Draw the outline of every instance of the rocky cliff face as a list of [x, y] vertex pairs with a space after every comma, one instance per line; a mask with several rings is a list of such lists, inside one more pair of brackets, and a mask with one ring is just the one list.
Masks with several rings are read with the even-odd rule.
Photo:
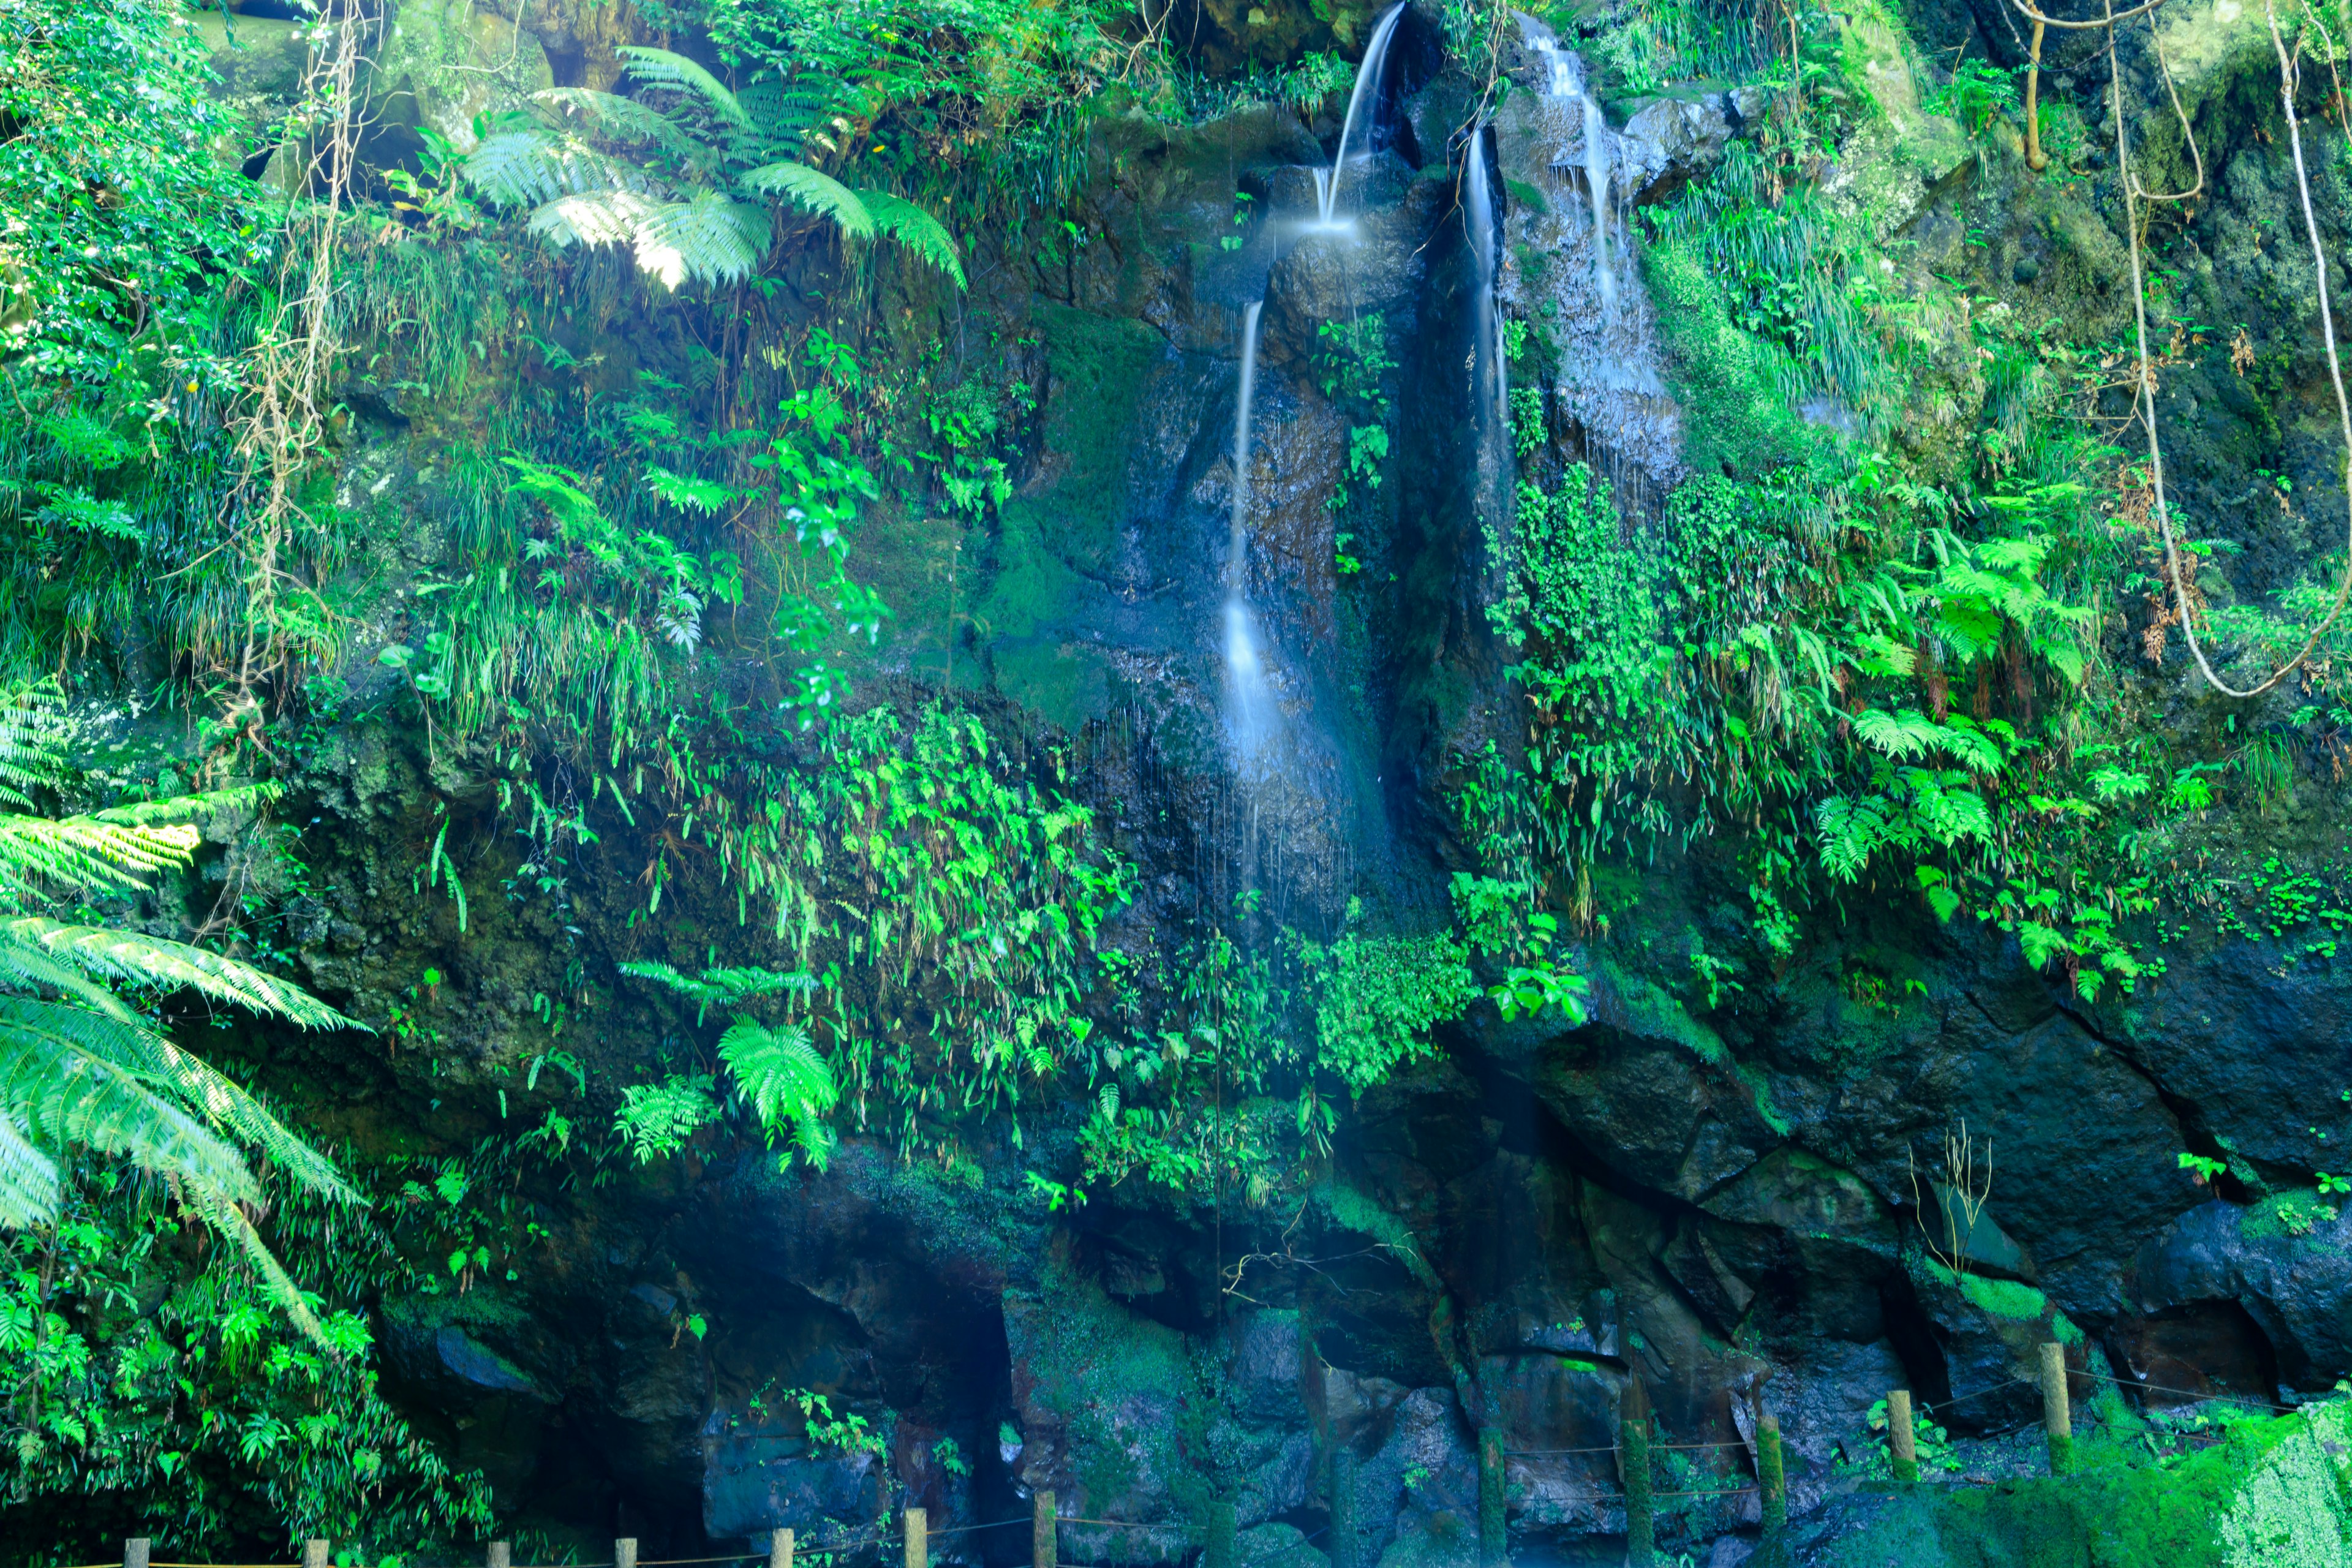
[[[926, 1505], [936, 1529], [1016, 1520], [1041, 1487], [1079, 1518], [1064, 1547], [1078, 1562], [1176, 1562], [1213, 1500], [1234, 1503], [1250, 1568], [1318, 1568], [1350, 1527], [1353, 1562], [1413, 1568], [1474, 1554], [1477, 1428], [1507, 1435], [1514, 1542], [1585, 1562], [1622, 1530], [1610, 1455], [1622, 1390], [1639, 1382], [1673, 1442], [1724, 1445], [1686, 1476], [1738, 1474], [1762, 1413], [1790, 1434], [1796, 1499], [1818, 1500], [1889, 1387], [1913, 1388], [1958, 1432], [1999, 1432], [2032, 1419], [2033, 1347], [2053, 1337], [2120, 1375], [2192, 1391], [2322, 1391], [2352, 1370], [2352, 1221], [2280, 1202], [2352, 1140], [2352, 980], [2304, 936], [2190, 935], [2136, 995], [2095, 1005], [2024, 963], [2013, 936], [1936, 924], [1911, 900], [1859, 891], [1785, 961], [1759, 954], [1731, 904], [1740, 868], [1706, 840], [1647, 867], [1580, 956], [1596, 984], [1589, 1023], [1451, 1026], [1442, 1058], [1367, 1095], [1297, 1214], [1099, 1193], [1083, 1211], [1048, 1210], [1022, 1182], [1074, 1135], [1075, 1111], [945, 1168], [853, 1139], [828, 1173], [779, 1175], [763, 1149], [719, 1144], [591, 1189], [529, 1191], [551, 1237], [541, 1271], [383, 1307], [388, 1388], [530, 1523], [581, 1538], [634, 1532], [665, 1556], [795, 1527], [804, 1546], [855, 1540], [886, 1506]], [[1381, 82], [1374, 154], [1349, 172], [1351, 233], [1307, 228], [1341, 108], [1252, 110], [1192, 130], [1106, 114], [1074, 218], [1096, 240], [1051, 265], [988, 236], [964, 328], [1024, 344], [1039, 405], [1014, 491], [939, 617], [919, 608], [875, 677], [901, 693], [942, 667], [1004, 726], [1069, 752], [1143, 873], [1129, 929], [1181, 921], [1257, 887], [1282, 924], [1328, 933], [1359, 899], [1405, 922], [1442, 907], [1446, 876], [1466, 863], [1438, 788], [1455, 752], [1508, 732], [1499, 650], [1483, 619], [1475, 291], [1457, 139], [1467, 86], [1441, 69], [1436, 13], [1415, 8]], [[318, 871], [303, 957], [322, 993], [378, 1017], [429, 963], [447, 978], [419, 1004], [437, 1054], [333, 1062], [271, 1045], [280, 1077], [364, 1142], [417, 1124], [490, 1129], [535, 998], [603, 986], [608, 1002], [572, 1036], [593, 1074], [649, 1060], [681, 1021], [610, 984], [611, 964], [633, 954], [628, 844], [583, 852], [571, 923], [478, 904], [462, 942], [408, 872], [432, 801], [451, 811], [477, 888], [516, 874], [482, 759], [360, 723], [320, 749], [305, 780]], [[1528, 32], [1490, 132], [1504, 297], [1551, 328], [1535, 473], [1589, 459], [1616, 476], [1634, 518], [1698, 466], [1734, 463], [1733, 434], [1690, 397], [1699, 375], [1671, 294], [1648, 289], [1634, 210], [1710, 167], [1762, 109], [1751, 89], [1584, 109], [1550, 75], [1559, 42]], [[2099, 274], [2117, 241], [2087, 207], [2028, 184], [2011, 151], [1965, 146], [1890, 88], [1891, 130], [1829, 176], [1927, 265], [1963, 268], [2006, 308], [2116, 319]], [[1241, 323], [1263, 300], [1249, 482], [1259, 501], [1246, 574], [1280, 719], [1279, 766], [1244, 767], [1219, 715]], [[2191, 228], [2221, 300], [2259, 294], [2272, 260], [2245, 237], [2284, 199], [2275, 158], [2252, 150], [2227, 54], [2173, 68], [2209, 128], [2210, 203]], [[458, 8], [432, 21], [431, 45], [541, 81], [611, 81], [611, 9], [499, 17]], [[1319, 369], [1323, 323], [1377, 319], [1400, 435], [1377, 489], [1350, 476], [1350, 416]], [[425, 531], [441, 523], [436, 419], [362, 421], [352, 474]], [[2222, 499], [2254, 402], [2180, 379], [2186, 497]], [[1990, 1199], [1954, 1234], [1962, 1277], [1921, 1249], [1952, 1199], [1912, 1158], [1962, 1123], [1990, 1148]], [[781, 1390], [811, 1389], [874, 1423], [881, 1452], [813, 1452]], [[1274, 32], [1207, 6], [1217, 50], [1287, 52], [1325, 36], [1288, 8]], [[1750, 1501], [1685, 1499], [1675, 1523], [1693, 1547], [1754, 1521]], [[1024, 1532], [982, 1528], [934, 1547], [948, 1561], [1024, 1562]], [[1688, 983], [1692, 951], [1751, 954], [1737, 995]], [[414, 124], [458, 125], [469, 104], [419, 77]], [[874, 545], [879, 571], [917, 581], [913, 526]], [[262, 44], [245, 43], [227, 85], [267, 95]], [[2256, 530], [2245, 592], [2287, 543]], [[403, 47], [426, 49], [426, 16], [400, 8]], [[2176, 1166], [2182, 1150], [2223, 1163], [2209, 1185]], [[1978, 371], [1960, 354], [1937, 364], [1962, 395]], [[2309, 797], [2288, 830], [2332, 832]], [[2216, 720], [2175, 690], [2184, 728]], [[2334, 460], [2298, 439], [2301, 472]]]

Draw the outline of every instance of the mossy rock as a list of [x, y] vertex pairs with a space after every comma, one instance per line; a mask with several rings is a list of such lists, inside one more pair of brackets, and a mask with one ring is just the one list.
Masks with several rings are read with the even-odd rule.
[[1986, 1487], [1928, 1487], [1860, 1506], [1874, 1515], [1861, 1527], [1817, 1542], [1801, 1560], [1830, 1568], [1877, 1568], [1890, 1561], [1912, 1568], [2337, 1568], [2352, 1555], [2352, 1404], [2341, 1400], [2294, 1415], [2239, 1424], [2221, 1445], [2163, 1463], [2126, 1463], [2126, 1452], [2112, 1443], [2077, 1437], [2075, 1475]]

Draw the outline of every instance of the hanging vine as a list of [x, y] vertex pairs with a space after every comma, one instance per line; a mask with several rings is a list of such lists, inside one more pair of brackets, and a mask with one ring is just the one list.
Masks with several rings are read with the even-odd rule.
[[[2163, 0], [2150, 0], [2118, 14], [2109, 0], [2099, 21], [2073, 22], [2043, 15], [2025, 0], [2011, 1], [2034, 25], [2034, 67], [2037, 71], [2042, 29], [2104, 30], [2135, 308], [2136, 361], [2134, 407], [2147, 437], [2154, 514], [2158, 523], [2179, 625], [2202, 678], [2216, 690], [2233, 699], [2252, 699], [2274, 688], [2310, 657], [2352, 600], [2352, 471], [2347, 474], [2347, 541], [2346, 563], [2333, 603], [2293, 657], [2251, 688], [2234, 688], [2217, 673], [2198, 635], [2192, 593], [2184, 576], [2164, 478], [2162, 449], [2156, 420], [2156, 381], [2149, 346], [2137, 202], [2186, 202], [2201, 194], [2206, 180], [2201, 156], [2159, 46], [2150, 44], [2196, 168], [2197, 182], [2184, 193], [2156, 193], [2140, 186], [2132, 173], [2122, 79], [2116, 51], [2116, 24], [2154, 12]], [[2270, 0], [2264, 8], [2281, 73], [2280, 94], [2314, 267], [2325, 351], [2347, 459], [2352, 461], [2352, 403], [2347, 403], [2326, 283], [2326, 259], [2313, 205], [2294, 97], [2298, 74]], [[2033, 83], [2029, 79], [2029, 160], [2039, 151], [2032, 123]]]
[[301, 100], [283, 123], [284, 149], [300, 148], [291, 179], [275, 290], [245, 368], [248, 404], [236, 424], [236, 449], [246, 467], [239, 490], [246, 516], [232, 539], [244, 560], [248, 606], [242, 643], [228, 668], [223, 719], [231, 734], [258, 741], [264, 721], [259, 689], [289, 663], [299, 622], [280, 605], [289, 593], [306, 598], [323, 619], [324, 605], [288, 561], [300, 530], [310, 521], [300, 492], [326, 439], [328, 410], [321, 405], [336, 352], [337, 261], [360, 130], [357, 85], [363, 40], [378, 22], [353, 8], [339, 15], [310, 5], [311, 50]]

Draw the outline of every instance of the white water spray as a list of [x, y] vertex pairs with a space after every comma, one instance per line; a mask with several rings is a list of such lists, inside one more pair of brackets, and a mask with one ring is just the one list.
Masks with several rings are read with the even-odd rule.
[[[1342, 130], [1328, 172], [1318, 175], [1318, 226], [1331, 227], [1341, 179], [1359, 118], [1377, 87], [1393, 34], [1407, 7], [1401, 2], [1381, 17], [1370, 37], [1351, 93]], [[1369, 144], [1371, 128], [1367, 120], [1364, 141]]]
[[1244, 756], [1256, 754], [1272, 733], [1273, 706], [1256, 642], [1253, 613], [1248, 601], [1247, 525], [1251, 502], [1251, 420], [1255, 360], [1263, 300], [1250, 302], [1244, 312], [1234, 453], [1233, 500], [1224, 612], [1224, 664], [1232, 701], [1230, 718], [1236, 744]]

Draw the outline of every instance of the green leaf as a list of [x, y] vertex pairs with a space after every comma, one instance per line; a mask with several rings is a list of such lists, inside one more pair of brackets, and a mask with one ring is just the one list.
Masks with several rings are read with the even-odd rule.
[[684, 279], [731, 282], [751, 275], [770, 244], [767, 213], [756, 206], [731, 201], [716, 192], [705, 191], [689, 200], [654, 206], [638, 216], [634, 239], [637, 265], [675, 290]]

